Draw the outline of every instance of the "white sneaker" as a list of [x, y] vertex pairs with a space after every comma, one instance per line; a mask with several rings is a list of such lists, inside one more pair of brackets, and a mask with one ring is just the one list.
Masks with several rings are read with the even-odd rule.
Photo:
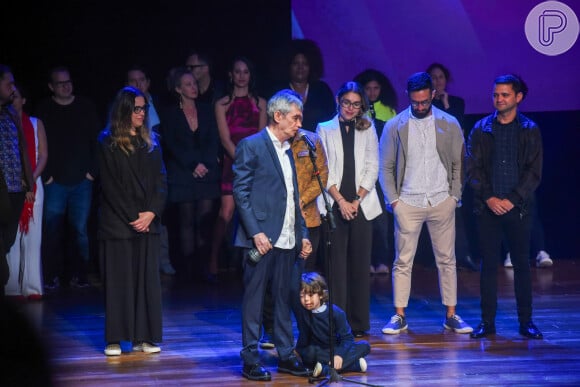
[[361, 372], [364, 373], [367, 371], [367, 363], [365, 359], [364, 358], [360, 358], [359, 360], [359, 364]]
[[536, 266], [541, 268], [542, 267], [549, 267], [553, 265], [553, 260], [551, 259], [549, 254], [545, 251], [542, 250], [538, 252], [536, 259]]
[[513, 268], [513, 265], [511, 261], [511, 257], [509, 251], [506, 255], [506, 258], [503, 265], [507, 268]]
[[380, 264], [375, 270], [375, 273], [380, 274], [388, 274], [389, 272], [389, 268], [388, 266], [384, 264]]
[[148, 354], [161, 352], [161, 348], [158, 346], [152, 343], [148, 342], [138, 342], [140, 343], [135, 343], [131, 349], [135, 352], [143, 352]]
[[105, 350], [104, 349], [104, 354], [107, 356], [117, 356], [121, 355], [121, 349], [120, 344], [107, 344]]
[[313, 370], [312, 376], [316, 378], [317, 377], [322, 373], [322, 364], [319, 362], [317, 362]]

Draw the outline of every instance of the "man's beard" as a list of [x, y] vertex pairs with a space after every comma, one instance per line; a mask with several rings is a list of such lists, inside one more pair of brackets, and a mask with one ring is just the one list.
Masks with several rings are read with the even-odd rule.
[[432, 104], [428, 109], [423, 112], [418, 112], [416, 109], [412, 108], [412, 115], [419, 119], [422, 119], [426, 117], [430, 114], [432, 109]]

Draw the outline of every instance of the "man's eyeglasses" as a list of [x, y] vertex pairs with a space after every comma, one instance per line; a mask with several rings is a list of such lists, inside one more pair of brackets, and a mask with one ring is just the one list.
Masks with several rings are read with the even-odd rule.
[[340, 102], [340, 105], [344, 108], [348, 108], [352, 106], [355, 109], [360, 109], [362, 106], [362, 102], [358, 101], [356, 102], [352, 102], [346, 99], [342, 99]]
[[415, 101], [411, 100], [411, 103], [412, 107], [416, 108], [420, 106], [423, 107], [427, 107], [432, 103], [432, 99], [427, 99], [429, 100], [419, 101]]
[[133, 113], [138, 114], [144, 112], [142, 113], [147, 113], [148, 109], [149, 109], [149, 105], [147, 104], [143, 106], [135, 106], [133, 109]]
[[198, 65], [187, 65], [185, 66], [188, 71], [192, 71], [198, 68], [199, 68], [207, 66], [207, 64], [200, 64]]

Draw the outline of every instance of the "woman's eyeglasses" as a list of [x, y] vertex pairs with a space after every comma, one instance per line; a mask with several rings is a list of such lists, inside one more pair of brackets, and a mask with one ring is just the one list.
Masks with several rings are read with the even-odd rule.
[[352, 102], [347, 99], [341, 99], [340, 104], [343, 108], [347, 108], [352, 107], [355, 109], [360, 109], [362, 106], [362, 102], [358, 101], [356, 102]]
[[133, 113], [138, 114], [144, 112], [142, 113], [147, 113], [148, 109], [149, 109], [149, 105], [147, 104], [143, 106], [135, 106], [133, 109]]

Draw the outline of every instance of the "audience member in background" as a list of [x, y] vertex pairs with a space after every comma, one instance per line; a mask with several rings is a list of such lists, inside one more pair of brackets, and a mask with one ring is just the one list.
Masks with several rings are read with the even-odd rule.
[[[464, 121], [465, 111], [465, 103], [463, 99], [457, 96], [451, 95], [447, 92], [447, 85], [451, 79], [450, 71], [443, 65], [439, 63], [433, 63], [428, 67], [426, 71], [431, 77], [435, 91], [435, 95], [432, 104], [439, 109], [455, 117], [458, 121], [462, 129], [462, 133], [465, 135]], [[456, 236], [455, 240], [456, 260], [458, 267], [464, 267], [473, 271], [479, 270], [471, 257], [471, 251], [467, 234], [466, 225], [464, 218], [465, 207], [463, 205], [456, 208]]]
[[10, 276], [5, 288], [6, 295], [24, 298], [31, 300], [41, 300], [43, 292], [41, 255], [42, 225], [42, 219], [44, 192], [41, 177], [42, 172], [46, 164], [48, 155], [47, 142], [43, 122], [35, 117], [31, 117], [23, 110], [26, 103], [26, 96], [22, 86], [18, 85], [15, 90], [12, 104], [21, 120], [27, 147], [27, 154], [33, 174], [34, 185], [32, 190], [34, 194], [34, 201], [26, 200], [20, 218], [18, 231], [15, 242], [7, 256], [8, 264], [10, 271]]
[[302, 128], [311, 131], [315, 131], [316, 125], [332, 118], [336, 113], [336, 107], [332, 91], [326, 82], [320, 79], [324, 74], [324, 66], [320, 49], [314, 41], [306, 39], [293, 39], [280, 57], [286, 61], [279, 66], [284, 73], [278, 77], [270, 94], [274, 94], [277, 91], [288, 87], [300, 94], [304, 105], [304, 117], [302, 123]]
[[196, 51], [191, 53], [186, 59], [185, 64], [186, 68], [192, 73], [198, 85], [198, 94], [197, 103], [206, 103], [213, 106], [216, 100], [224, 95], [225, 88], [223, 82], [215, 79], [212, 74], [212, 65], [210, 57], [205, 53]]
[[[50, 70], [48, 86], [53, 96], [40, 101], [34, 115], [44, 122], [48, 147], [51, 151], [51, 156], [42, 175], [45, 189], [43, 238], [42, 242], [44, 279], [45, 289], [56, 289], [62, 281], [70, 280], [70, 285], [74, 287], [84, 287], [89, 286], [87, 279], [89, 268], [89, 239], [87, 227], [90, 213], [94, 179], [97, 175], [97, 164], [95, 154], [95, 144], [100, 128], [100, 124], [94, 103], [86, 97], [73, 94], [73, 83], [69, 70], [65, 67], [57, 67]], [[65, 259], [69, 249], [71, 250], [70, 259]], [[70, 238], [63, 239], [68, 232], [72, 232]]]
[[380, 140], [380, 181], [386, 199], [394, 212], [396, 253], [392, 271], [394, 314], [381, 331], [386, 334], [397, 334], [408, 328], [405, 313], [410, 297], [413, 264], [422, 227], [426, 223], [430, 235], [439, 277], [439, 284], [442, 302], [446, 309], [446, 316], [443, 323], [444, 328], [460, 333], [470, 333], [473, 329], [456, 314], [457, 296], [457, 277], [455, 253], [455, 210], [462, 195], [462, 165], [464, 153], [464, 136], [456, 118], [432, 106], [435, 93], [429, 73], [421, 72], [410, 76], [407, 82], [407, 92], [411, 105], [389, 121], [386, 125]]
[[395, 116], [398, 103], [396, 93], [390, 81], [385, 74], [375, 69], [367, 69], [355, 76], [354, 80], [363, 86], [366, 95], [369, 100], [369, 112], [372, 118], [378, 135], [381, 135], [386, 122]]
[[[240, 353], [243, 361], [243, 376], [251, 380], [270, 381], [272, 375], [261, 365], [258, 346], [262, 324], [262, 312], [266, 287], [271, 283], [274, 315], [274, 341], [278, 355], [278, 372], [287, 373], [297, 376], [308, 376], [310, 372], [295, 355], [291, 313], [290, 293], [292, 278], [292, 270], [296, 258], [306, 259], [312, 252], [312, 246], [308, 238], [308, 232], [300, 210], [298, 186], [289, 140], [295, 136], [301, 124], [302, 114], [302, 102], [298, 94], [288, 89], [284, 89], [273, 96], [267, 103], [268, 125], [258, 133], [240, 140], [236, 148], [233, 169], [233, 192], [240, 219], [236, 232], [235, 245], [244, 249], [243, 272], [244, 293], [242, 303], [242, 338], [243, 348]], [[251, 259], [249, 253], [254, 247], [260, 255], [259, 259]]]
[[[299, 307], [298, 286], [300, 281], [300, 277], [303, 272], [324, 271], [325, 269], [319, 265], [317, 253], [321, 235], [324, 230], [321, 226], [321, 216], [317, 204], [317, 199], [321, 194], [320, 183], [326, 188], [328, 177], [328, 166], [325, 149], [319, 136], [314, 132], [299, 129], [296, 135], [291, 140], [291, 148], [295, 165], [300, 199], [300, 208], [309, 232], [309, 237], [314, 251], [306, 260], [300, 259], [296, 260], [291, 288], [292, 307], [295, 312]], [[265, 349], [275, 348], [272, 339], [274, 322], [273, 321], [273, 309], [270, 284], [267, 289], [264, 303], [263, 332], [259, 347]], [[311, 156], [309, 147], [301, 137], [307, 136], [315, 147], [314, 158], [314, 164]], [[321, 177], [319, 184], [317, 176]]]
[[[363, 86], [366, 95], [369, 100], [369, 111], [375, 127], [378, 139], [381, 136], [385, 123], [390, 119], [396, 115], [397, 99], [396, 93], [389, 79], [380, 71], [373, 69], [367, 69], [355, 76], [354, 80]], [[370, 269], [370, 274], [389, 274], [389, 266], [392, 262], [394, 255], [392, 226], [394, 221], [392, 213], [388, 211], [384, 198], [384, 194], [377, 179], [375, 188], [377, 192], [381, 204], [382, 212], [378, 217], [373, 220], [373, 244]]]
[[218, 275], [219, 259], [226, 232], [234, 214], [235, 206], [232, 189], [233, 177], [232, 165], [237, 144], [241, 139], [258, 132], [258, 130], [266, 125], [266, 100], [256, 94], [255, 83], [255, 75], [253, 66], [249, 59], [242, 57], [237, 57], [233, 61], [228, 73], [229, 81], [226, 94], [215, 103], [215, 113], [219, 135], [224, 151], [221, 180], [221, 203], [217, 219], [214, 227], [209, 266], [209, 275]]
[[198, 92], [197, 84], [191, 72], [185, 66], [172, 70], [172, 92], [174, 96], [174, 103], [168, 107], [163, 115], [162, 131], [163, 135], [164, 158], [166, 162], [168, 181], [168, 200], [177, 218], [180, 259], [177, 273], [185, 279], [193, 277], [196, 273], [209, 272], [211, 282], [216, 279], [217, 267], [208, 268], [206, 263], [210, 250], [212, 224], [215, 217], [213, 210], [215, 200], [220, 197], [220, 180], [221, 170], [218, 163], [219, 137], [212, 105], [197, 102]]
[[[159, 135], [160, 127], [160, 108], [159, 99], [149, 92], [151, 81], [145, 68], [139, 65], [134, 65], [128, 69], [127, 74], [126, 85], [135, 87], [141, 91], [147, 99], [149, 107], [147, 117], [148, 126]], [[169, 275], [175, 274], [175, 270], [172, 265], [170, 259], [167, 229], [164, 218], [160, 226], [161, 249], [160, 256], [160, 269], [162, 273]]]
[[0, 64], [0, 155], [0, 203], [0, 230], [0, 296], [4, 297], [4, 289], [9, 277], [9, 269], [6, 255], [14, 244], [18, 230], [20, 218], [25, 200], [33, 203], [34, 197], [32, 172], [28, 156], [25, 136], [22, 126], [20, 117], [12, 105], [13, 100], [16, 89], [12, 70], [6, 65]]
[[[349, 324], [345, 312], [337, 306], [328, 304], [329, 300], [328, 287], [326, 281], [320, 274], [313, 272], [305, 272], [301, 277], [299, 292], [299, 299], [302, 307], [297, 314], [297, 322], [299, 334], [296, 346], [296, 350], [307, 367], [312, 368], [314, 377], [329, 375], [329, 364], [340, 373], [345, 372], [366, 372], [367, 364], [365, 357], [370, 353], [371, 347], [365, 340], [355, 341]], [[334, 340], [333, 347], [333, 358], [331, 363], [330, 354], [330, 340]], [[329, 315], [329, 308], [332, 308], [332, 321]], [[332, 337], [330, 329], [332, 323]]]
[[432, 104], [439, 109], [455, 117], [458, 121], [462, 129], [464, 128], [465, 102], [463, 98], [448, 94], [447, 87], [451, 80], [451, 75], [449, 70], [443, 65], [439, 63], [433, 63], [427, 67], [426, 72], [430, 74], [435, 91], [435, 95]]
[[[332, 120], [319, 123], [316, 131], [321, 138], [327, 153], [329, 174], [326, 188], [337, 228], [330, 234], [332, 274], [329, 280], [334, 303], [345, 311], [355, 337], [363, 337], [370, 328], [370, 285], [369, 272], [372, 244], [372, 220], [381, 214], [381, 205], [375, 188], [378, 174], [378, 142], [376, 132], [371, 120], [366, 114], [369, 109], [369, 102], [361, 85], [355, 82], [345, 82], [336, 93], [336, 103], [339, 111]], [[323, 204], [319, 199], [319, 208], [322, 213], [327, 212]]]
[[159, 234], [160, 217], [164, 209], [167, 191], [165, 169], [157, 136], [146, 124], [147, 99], [139, 89], [127, 86], [117, 94], [111, 110], [110, 124], [99, 136], [98, 150], [100, 173], [101, 193], [98, 234], [99, 244], [99, 255], [104, 268], [105, 300], [105, 337], [107, 344], [104, 352], [108, 357], [121, 355], [121, 341], [131, 341], [133, 351], [148, 353], [160, 352], [160, 347], [156, 343], [162, 341], [162, 313], [159, 262], [160, 241]]
[[495, 112], [477, 122], [469, 135], [466, 162], [467, 179], [473, 189], [475, 197], [474, 210], [477, 217], [480, 254], [482, 261], [480, 279], [481, 311], [481, 322], [471, 336], [473, 338], [482, 338], [496, 333], [495, 321], [497, 310], [497, 271], [502, 241], [505, 234], [514, 270], [514, 286], [520, 335], [533, 339], [542, 339], [543, 335], [532, 321], [532, 281], [529, 261], [530, 249], [530, 238], [533, 219], [530, 206], [542, 177], [543, 149], [541, 132], [537, 124], [519, 112], [519, 105], [527, 95], [528, 90], [526, 84], [516, 75], [508, 74], [497, 77], [494, 82], [493, 101]]
[[134, 65], [128, 69], [127, 74], [126, 85], [134, 87], [142, 91], [147, 99], [149, 107], [147, 115], [148, 125], [154, 131], [158, 132], [158, 127], [160, 124], [160, 119], [158, 109], [159, 109], [158, 100], [149, 91], [151, 81], [145, 68], [139, 65]]
[[[537, 196], [534, 192], [533, 198], [530, 202], [530, 212], [532, 217], [531, 236], [531, 257], [535, 259], [534, 262], [535, 266], [539, 268], [545, 268], [553, 266], [553, 261], [549, 254], [547, 253], [545, 245], [545, 238], [543, 225], [539, 217], [538, 204], [538, 200]], [[513, 265], [511, 261], [511, 255], [505, 239], [504, 237], [504, 247], [507, 252], [505, 261], [504, 262], [504, 267], [509, 268], [513, 268]]]

